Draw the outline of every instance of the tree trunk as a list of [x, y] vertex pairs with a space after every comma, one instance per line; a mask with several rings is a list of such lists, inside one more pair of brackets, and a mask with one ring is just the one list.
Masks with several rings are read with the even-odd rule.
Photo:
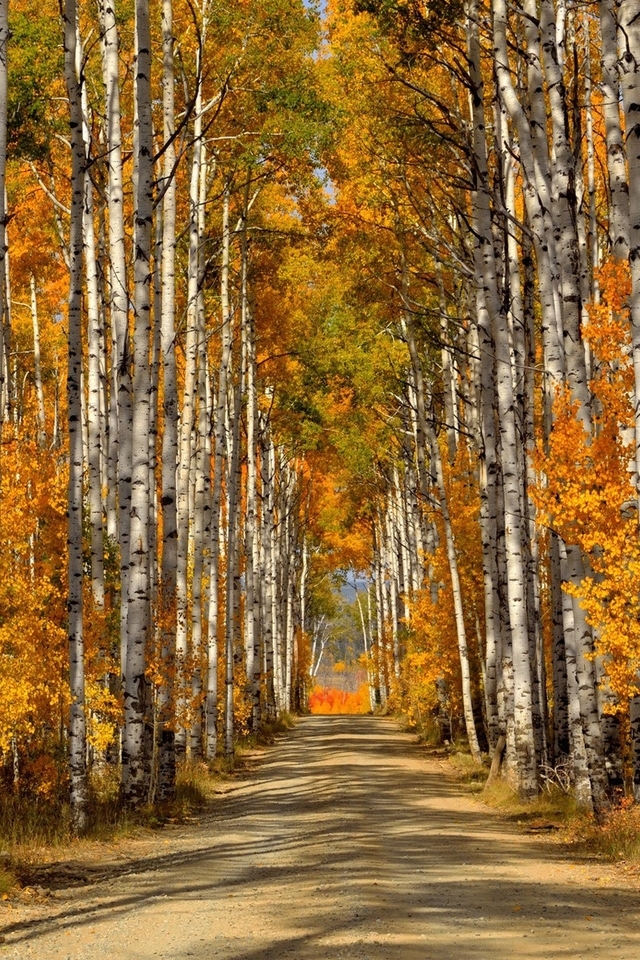
[[175, 794], [175, 734], [172, 721], [173, 677], [175, 666], [176, 620], [177, 523], [176, 496], [176, 471], [178, 447], [178, 414], [175, 347], [175, 240], [176, 216], [175, 147], [173, 141], [175, 129], [172, 0], [163, 0], [162, 15], [163, 59], [163, 137], [165, 145], [162, 187], [164, 191], [162, 206], [163, 237], [161, 275], [161, 343], [163, 382], [162, 400], [163, 419], [161, 498], [163, 539], [159, 599], [162, 662], [164, 677], [159, 689], [158, 704], [160, 731], [157, 796], [160, 801], [172, 799]]
[[214, 425], [214, 462], [212, 491], [210, 584], [208, 627], [208, 680], [206, 705], [207, 725], [207, 758], [214, 757], [216, 748], [217, 683], [218, 631], [220, 615], [219, 602], [219, 567], [220, 555], [223, 464], [225, 449], [225, 427], [227, 415], [228, 383], [232, 343], [232, 318], [229, 288], [230, 250], [231, 241], [229, 219], [229, 190], [226, 184], [223, 196], [222, 248], [221, 276], [222, 346], [218, 378], [217, 404]]
[[42, 379], [39, 324], [37, 299], [36, 280], [32, 273], [30, 279], [30, 298], [34, 345], [34, 372], [37, 402], [38, 447], [43, 448], [46, 444], [46, 425], [44, 396]]
[[145, 671], [147, 646], [151, 621], [149, 582], [149, 509], [150, 505], [149, 472], [150, 375], [149, 362], [151, 327], [151, 250], [154, 182], [151, 101], [151, 43], [148, 0], [136, 0], [135, 12], [136, 50], [136, 72], [135, 95], [137, 133], [135, 162], [137, 175], [135, 179], [134, 262], [134, 368], [133, 397], [129, 591], [127, 599], [127, 650], [125, 684], [125, 728], [123, 744], [123, 784], [125, 801], [136, 807], [148, 799], [150, 780], [148, 748], [145, 728], [148, 708]]
[[[85, 176], [84, 237], [85, 267], [87, 279], [88, 371], [87, 436], [87, 452], [89, 483], [89, 506], [91, 537], [91, 580], [93, 601], [98, 611], [104, 608], [104, 561], [101, 460], [102, 443], [100, 391], [101, 326], [99, 308], [97, 262], [94, 225], [93, 190], [90, 178]], [[88, 137], [87, 108], [85, 103], [83, 113], [85, 120], [85, 137]]]
[[[630, 229], [629, 196], [624, 144], [620, 116], [620, 83], [618, 69], [617, 18], [617, 0], [601, 0], [599, 5], [602, 66], [601, 88], [602, 92], [602, 107], [605, 125], [608, 183], [610, 193], [608, 234], [611, 251], [616, 258], [626, 260], [629, 254], [629, 233]], [[630, 46], [629, 51], [638, 49]], [[621, 41], [625, 44], [624, 33]]]
[[227, 582], [225, 640], [225, 755], [230, 758], [234, 752], [234, 672], [236, 631], [235, 608], [234, 597], [236, 586], [234, 573], [236, 565], [239, 539], [238, 534], [238, 514], [239, 490], [238, 465], [240, 450], [241, 385], [239, 381], [235, 386], [231, 428], [232, 434], [232, 449], [229, 465], [227, 526]]
[[[640, 0], [621, 0], [619, 7], [619, 21], [620, 64], [625, 117], [629, 199], [629, 259], [632, 285], [631, 298], [631, 322], [634, 377], [635, 433], [635, 478], [638, 507], [638, 519], [640, 524], [640, 61]], [[631, 703], [631, 721], [634, 769], [634, 794], [640, 795], [640, 705], [640, 698], [634, 697]]]
[[119, 84], [119, 43], [114, 0], [103, 0], [100, 7], [103, 49], [103, 72], [105, 87], [105, 111], [107, 134], [106, 154], [108, 170], [108, 187], [111, 331], [113, 340], [112, 351], [112, 367], [113, 375], [111, 400], [109, 456], [112, 460], [110, 473], [117, 476], [118, 500], [118, 538], [120, 550], [121, 590], [121, 665], [123, 679], [126, 671], [127, 623], [128, 603], [123, 601], [129, 594], [129, 557], [131, 502], [131, 436], [133, 415], [132, 406], [131, 357], [129, 326], [129, 301], [126, 262], [120, 97]]
[[[177, 557], [176, 590], [177, 621], [176, 650], [178, 661], [180, 722], [176, 734], [176, 748], [183, 757], [186, 751], [188, 703], [192, 677], [187, 675], [189, 626], [189, 548], [193, 535], [193, 487], [195, 475], [194, 439], [199, 349], [204, 351], [204, 343], [199, 341], [198, 299], [201, 255], [200, 244], [201, 208], [200, 204], [201, 174], [203, 159], [202, 115], [202, 88], [198, 79], [193, 136], [193, 147], [189, 191], [189, 244], [186, 334], [185, 341], [184, 384], [180, 423], [177, 486]], [[200, 55], [197, 56], [196, 69], [199, 78], [201, 68]]]
[[257, 509], [256, 417], [257, 416], [255, 339], [253, 317], [249, 302], [248, 279], [248, 256], [246, 210], [246, 196], [242, 230], [242, 264], [241, 315], [246, 394], [246, 423], [247, 469], [246, 492], [245, 544], [245, 657], [248, 688], [252, 706], [251, 730], [257, 731], [260, 723], [260, 689], [261, 667], [257, 577], [259, 573], [259, 551]]
[[193, 494], [193, 556], [191, 634], [191, 660], [193, 664], [192, 687], [192, 698], [196, 706], [193, 721], [191, 739], [191, 757], [196, 758], [202, 757], [202, 709], [201, 705], [202, 686], [204, 593], [203, 584], [205, 561], [211, 539], [210, 464], [211, 460], [210, 437], [211, 412], [209, 403], [207, 341], [205, 326], [204, 283], [204, 248], [207, 177], [206, 150], [203, 142], [200, 169], [198, 214], [197, 271], [197, 419], [195, 435], [195, 452]]
[[[86, 161], [82, 116], [81, 87], [77, 65], [77, 9], [75, 0], [65, 0], [64, 15], [64, 46], [65, 78], [70, 110], [71, 169], [70, 276], [68, 307], [68, 370], [67, 383], [69, 451], [68, 522], [68, 626], [70, 673], [69, 760], [71, 817], [75, 832], [81, 832], [86, 824], [87, 788], [83, 608], [83, 564], [82, 549], [83, 475], [81, 375], [82, 361], [83, 227], [85, 165]], [[6, 6], [0, 14], [0, 32], [6, 22]]]
[[[494, 747], [502, 730], [498, 702], [502, 646], [497, 558], [498, 554], [497, 527], [498, 523], [497, 474], [499, 467], [498, 442], [494, 412], [495, 397], [494, 360], [495, 353], [491, 318], [485, 293], [486, 280], [483, 262], [483, 244], [490, 244], [490, 215], [488, 194], [484, 107], [477, 18], [477, 4], [470, 4], [468, 34], [471, 88], [470, 94], [473, 130], [473, 147], [477, 180], [474, 196], [474, 217], [477, 222], [478, 239], [474, 247], [476, 278], [476, 308], [478, 339], [478, 381], [480, 438], [479, 474], [480, 488], [480, 524], [482, 543], [485, 614], [485, 646], [486, 668], [485, 694], [487, 709], [487, 730], [490, 747]], [[488, 266], [495, 272], [495, 263]]]

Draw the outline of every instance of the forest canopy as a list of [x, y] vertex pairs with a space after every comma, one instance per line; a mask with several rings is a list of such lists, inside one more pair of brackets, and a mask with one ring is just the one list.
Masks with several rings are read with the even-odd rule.
[[334, 0], [322, 8], [295, 0], [137, 0], [127, 3], [0, 1], [0, 777], [12, 793], [70, 798], [73, 825], [83, 830], [92, 776], [107, 765], [117, 771], [123, 802], [132, 807], [173, 797], [179, 764], [233, 753], [237, 738], [287, 712], [307, 709], [318, 662], [337, 616], [336, 585], [356, 582], [351, 624], [371, 710], [401, 710], [445, 740], [465, 736], [473, 758], [503, 757], [503, 774], [529, 799], [562, 767], [579, 802], [600, 818], [623, 795], [640, 798], [640, 538], [640, 64], [639, 0], [582, 5], [551, 0], [458, 0], [432, 5], [407, 0]]

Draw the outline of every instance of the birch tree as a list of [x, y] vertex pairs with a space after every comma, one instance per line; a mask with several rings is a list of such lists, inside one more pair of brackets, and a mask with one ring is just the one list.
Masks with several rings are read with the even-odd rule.
[[[132, 406], [131, 359], [129, 328], [129, 301], [126, 262], [124, 211], [122, 140], [119, 77], [119, 40], [114, 3], [110, 0], [100, 6], [105, 104], [108, 182], [107, 187], [109, 266], [109, 289], [112, 344], [111, 383], [109, 422], [108, 474], [110, 483], [118, 490], [118, 522], [117, 537], [120, 554], [121, 584], [121, 598], [129, 595], [129, 564]], [[128, 602], [121, 604], [121, 673], [124, 678], [126, 667]]]
[[127, 603], [127, 648], [125, 682], [125, 726], [123, 744], [123, 782], [125, 799], [133, 806], [147, 800], [150, 778], [148, 742], [145, 735], [149, 709], [145, 676], [146, 654], [151, 622], [148, 545], [150, 494], [149, 484], [150, 350], [151, 320], [151, 248], [154, 184], [151, 103], [151, 42], [148, 0], [136, 0], [136, 73], [135, 96], [137, 121], [136, 190], [134, 233], [134, 361], [130, 522], [130, 552]]
[[164, 0], [162, 11], [163, 61], [163, 126], [164, 150], [163, 167], [161, 295], [161, 342], [163, 377], [163, 426], [161, 496], [163, 534], [161, 580], [159, 609], [162, 632], [162, 656], [166, 679], [160, 690], [158, 707], [161, 725], [161, 738], [159, 748], [158, 799], [171, 799], [175, 788], [175, 733], [171, 726], [173, 685], [171, 679], [175, 665], [176, 641], [176, 595], [177, 546], [176, 473], [178, 442], [178, 414], [175, 347], [175, 235], [176, 231], [175, 122], [173, 0]]
[[83, 223], [86, 154], [83, 133], [82, 84], [77, 45], [77, 9], [75, 0], [66, 0], [64, 11], [65, 78], [69, 103], [69, 115], [71, 142], [72, 186], [69, 252], [70, 258], [70, 277], [68, 307], [68, 362], [67, 385], [69, 448], [68, 516], [69, 570], [68, 624], [71, 700], [69, 726], [69, 756], [72, 821], [76, 832], [82, 831], [86, 823], [87, 792], [83, 606], [82, 514], [83, 504], [82, 389], [81, 375], [82, 361]]

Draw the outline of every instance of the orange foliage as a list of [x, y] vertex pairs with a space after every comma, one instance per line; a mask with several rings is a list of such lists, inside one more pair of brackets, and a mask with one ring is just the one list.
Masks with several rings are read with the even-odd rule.
[[316, 687], [310, 693], [308, 702], [310, 713], [315, 714], [330, 715], [343, 714], [365, 714], [370, 712], [370, 701], [368, 683], [362, 683], [357, 692], [352, 693], [334, 688]]
[[[432, 566], [432, 580], [439, 585], [436, 596], [432, 596], [430, 586], [419, 591], [412, 606], [406, 645], [406, 656], [403, 664], [404, 698], [403, 706], [412, 720], [419, 722], [435, 710], [445, 709], [450, 716], [462, 716], [460, 666], [452, 590], [445, 535], [440, 514], [435, 512], [434, 518], [439, 529], [439, 545], [434, 555], [426, 559]], [[443, 456], [443, 466], [448, 503], [456, 505], [451, 518], [456, 542], [458, 565], [461, 580], [467, 635], [470, 639], [475, 633], [476, 618], [481, 622], [484, 616], [483, 601], [481, 543], [479, 529], [479, 499], [468, 448], [461, 442], [453, 467]], [[470, 643], [469, 650], [473, 666], [477, 659]], [[438, 693], [436, 681], [446, 681]]]
[[1, 484], [2, 510], [0, 514], [0, 709], [0, 757], [14, 747], [21, 747], [34, 757], [54, 738], [66, 716], [68, 697], [66, 685], [67, 638], [65, 629], [66, 609], [66, 471], [59, 469], [56, 456], [37, 449], [35, 443], [5, 436], [2, 453], [3, 465]]
[[628, 507], [635, 502], [636, 494], [633, 483], [633, 372], [630, 351], [630, 326], [626, 302], [630, 289], [628, 265], [610, 261], [600, 271], [602, 302], [589, 308], [589, 324], [584, 333], [593, 350], [595, 374], [591, 385], [595, 398], [592, 437], [588, 437], [576, 416], [576, 406], [565, 391], [558, 394], [554, 407], [556, 418], [547, 449], [537, 448], [537, 469], [544, 478], [533, 492], [542, 522], [556, 530], [568, 542], [579, 545], [594, 571], [577, 586], [563, 585], [566, 590], [578, 597], [597, 633], [596, 652], [602, 655], [612, 690], [623, 703], [637, 692], [640, 661], [640, 549], [637, 513]]

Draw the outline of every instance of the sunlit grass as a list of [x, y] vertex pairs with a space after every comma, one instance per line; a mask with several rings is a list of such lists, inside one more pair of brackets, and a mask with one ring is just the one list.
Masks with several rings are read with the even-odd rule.
[[11, 895], [17, 885], [16, 877], [8, 870], [0, 866], [0, 899]]
[[603, 824], [598, 824], [590, 817], [584, 817], [571, 825], [568, 839], [579, 852], [613, 861], [640, 861], [640, 808], [629, 799], [622, 801], [621, 805], [615, 807], [606, 815]]
[[476, 762], [468, 752], [460, 750], [458, 746], [454, 745], [449, 751], [449, 765], [456, 778], [461, 781], [468, 787], [471, 792], [478, 792], [483, 789], [489, 772], [488, 759], [486, 759], [481, 763]]
[[524, 801], [515, 789], [504, 778], [498, 778], [484, 788], [482, 794], [482, 800], [490, 806], [499, 810], [510, 819], [525, 823], [540, 819], [552, 821], [557, 825], [566, 825], [585, 816], [585, 812], [572, 795], [556, 787], [544, 787], [536, 799]]
[[58, 802], [11, 795], [0, 797], [0, 847], [10, 852], [20, 846], [55, 846], [68, 838], [70, 821], [68, 805]]
[[254, 749], [261, 746], [266, 746], [274, 743], [277, 738], [292, 729], [295, 725], [296, 720], [293, 714], [285, 711], [280, 716], [267, 721], [263, 721], [258, 732], [248, 734], [244, 737], [240, 738], [236, 746], [236, 751], [240, 758], [247, 749]]

